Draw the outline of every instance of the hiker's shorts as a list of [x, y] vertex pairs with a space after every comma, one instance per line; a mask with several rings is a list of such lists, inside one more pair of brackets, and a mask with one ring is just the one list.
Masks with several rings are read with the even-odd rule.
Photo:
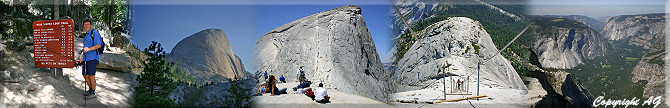
[[[82, 75], [95, 75], [96, 71], [96, 67], [98, 63], [98, 60], [91, 60], [89, 61], [85, 61], [85, 63], [86, 63], [84, 67], [86, 67], [84, 68], [86, 69], [82, 70]], [[86, 71], [86, 73], [84, 73], [84, 70]]]

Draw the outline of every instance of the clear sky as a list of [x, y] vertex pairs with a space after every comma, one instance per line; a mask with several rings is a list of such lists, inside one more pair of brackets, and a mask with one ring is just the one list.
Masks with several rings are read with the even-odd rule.
[[531, 0], [529, 14], [534, 15], [581, 15], [588, 16], [594, 18], [599, 18], [611, 16], [626, 15], [630, 15], [652, 13], [661, 13], [665, 12], [665, 5], [668, 0]]
[[[133, 4], [132, 34], [132, 42], [141, 49], [148, 47], [151, 41], [156, 41], [162, 44], [162, 45], [168, 52], [180, 41], [184, 38], [205, 29], [220, 29], [227, 35], [234, 53], [241, 58], [247, 70], [255, 69], [253, 51], [256, 40], [269, 31], [292, 21], [323, 11], [348, 4], [335, 3], [331, 4], [315, 4], [295, 3], [299, 5], [276, 4], [258, 5], [254, 5], [241, 3], [232, 5], [224, 3], [198, 4], [197, 2], [188, 2], [192, 4], [181, 5], [178, 3], [172, 3], [168, 0], [167, 2], [163, 2], [152, 4], [145, 1], [141, 2], [137, 1]], [[390, 6], [377, 2], [353, 3], [362, 8], [362, 15], [371, 33], [379, 54], [381, 58], [391, 58], [384, 55], [391, 49], [392, 45], [388, 22]], [[383, 63], [389, 60], [383, 59]]]

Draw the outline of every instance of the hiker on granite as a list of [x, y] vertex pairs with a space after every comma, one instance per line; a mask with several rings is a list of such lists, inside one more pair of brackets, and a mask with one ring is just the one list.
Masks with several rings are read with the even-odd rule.
[[306, 81], [304, 82], [303, 82], [296, 87], [293, 88], [294, 91], [297, 91], [297, 89], [301, 89], [305, 88], [310, 87], [310, 85], [313, 83], [310, 81]]
[[306, 90], [304, 92], [305, 95], [309, 97], [313, 100], [315, 100], [315, 94], [312, 89], [313, 88], [306, 88]]
[[296, 89], [298, 90], [294, 90], [293, 94], [304, 94], [304, 92], [308, 89]]
[[282, 74], [279, 79], [282, 83], [286, 83], [285, 78]]
[[327, 91], [324, 87], [323, 89], [323, 83], [319, 83], [318, 88], [316, 89], [314, 101], [318, 102], [319, 103], [328, 103], [330, 98], [327, 93]]
[[459, 78], [457, 81], [457, 89], [460, 90], [461, 90], [461, 84], [462, 82]]
[[276, 86], [276, 82], [277, 82], [274, 76], [273, 75], [269, 75], [269, 77], [266, 87], [267, 88], [265, 92], [266, 93], [271, 93], [271, 96], [282, 94], [287, 94], [286, 90], [288, 89], [286, 88], [278, 89]]
[[300, 89], [296, 90], [298, 91], [293, 92], [293, 94], [304, 94], [309, 97], [313, 100], [314, 100], [315, 96], [313, 90], [312, 92], [312, 88], [302, 88]]
[[300, 66], [298, 70], [296, 76], [297, 74], [297, 78], [300, 83], [304, 82], [305, 80], [306, 82], [305, 73], [305, 72], [303, 68], [305, 66]]
[[257, 86], [256, 84], [256, 88], [255, 86], [257, 92], [260, 93], [266, 92], [265, 91], [265, 87], [266, 89], [265, 84], [260, 83], [259, 80], [256, 80]]
[[[84, 47], [83, 49], [84, 55], [77, 62], [81, 64], [82, 60], [85, 62], [84, 71], [82, 71], [82, 74], [89, 88], [90, 89], [83, 94], [86, 96], [95, 96], [96, 84], [95, 76], [96, 72], [96, 67], [98, 63], [100, 56], [98, 52], [98, 49], [102, 47], [103, 44], [101, 36], [98, 31], [91, 29], [91, 21], [87, 18], [83, 23], [83, 28], [87, 31], [83, 40]], [[86, 60], [84, 60], [84, 56], [85, 56]]]

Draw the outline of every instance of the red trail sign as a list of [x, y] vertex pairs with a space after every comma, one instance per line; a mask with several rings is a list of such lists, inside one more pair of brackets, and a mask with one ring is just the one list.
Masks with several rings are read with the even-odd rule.
[[37, 21], [33, 22], [33, 28], [34, 58], [34, 62], [36, 67], [56, 68], [71, 68], [75, 66], [73, 59], [74, 59], [74, 21], [71, 19], [65, 19], [63, 20], [51, 20]]

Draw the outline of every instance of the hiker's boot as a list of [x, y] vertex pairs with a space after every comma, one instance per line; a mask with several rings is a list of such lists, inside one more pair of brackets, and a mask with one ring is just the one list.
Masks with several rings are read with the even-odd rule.
[[92, 90], [90, 89], [81, 95], [85, 96], [89, 96], [92, 92]]
[[96, 97], [96, 93], [94, 92], [90, 92], [90, 94], [84, 97], [87, 99], [90, 99]]

